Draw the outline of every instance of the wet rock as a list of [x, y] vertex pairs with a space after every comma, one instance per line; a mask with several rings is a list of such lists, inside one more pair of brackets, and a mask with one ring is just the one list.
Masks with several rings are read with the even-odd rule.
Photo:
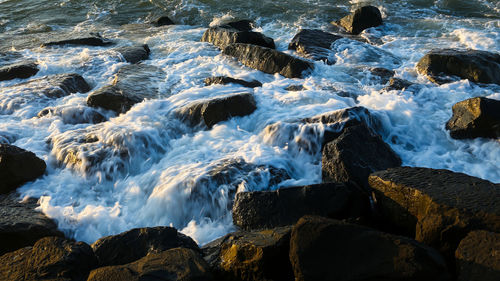
[[290, 91], [301, 91], [305, 90], [305, 87], [301, 85], [291, 85], [287, 87], [286, 86], [285, 90]]
[[249, 20], [238, 20], [240, 21], [236, 21], [230, 22], [220, 26], [220, 27], [227, 28], [232, 28], [236, 29], [240, 31], [251, 31], [255, 27], [255, 23], [253, 21]]
[[381, 14], [379, 9], [373, 6], [364, 6], [357, 9], [351, 14], [343, 18], [336, 22], [331, 22], [342, 27], [347, 31], [355, 35], [360, 33], [364, 30], [371, 27], [375, 27], [383, 24]]
[[69, 95], [76, 92], [85, 93], [89, 91], [90, 87], [82, 76], [74, 73], [69, 74], [59, 74], [47, 76], [18, 84], [8, 87], [13, 90], [19, 89], [23, 89], [26, 95], [30, 93], [33, 95], [43, 95], [52, 98], [58, 98]]
[[71, 45], [82, 46], [106, 46], [112, 44], [112, 42], [99, 36], [91, 36], [89, 37], [84, 37], [68, 39], [56, 41], [52, 41], [48, 42], [42, 44], [42, 47], [53, 46]]
[[37, 116], [40, 118], [45, 117], [52, 116], [56, 116], [60, 117], [65, 124], [83, 124], [88, 123], [95, 124], [107, 121], [106, 120], [106, 117], [94, 109], [86, 107], [72, 106], [65, 106], [61, 107], [52, 107], [46, 108], [39, 112]]
[[0, 81], [10, 80], [18, 78], [24, 79], [35, 75], [39, 70], [37, 64], [33, 62], [25, 61], [4, 66], [0, 66]]
[[151, 227], [147, 228], [136, 228], [119, 234], [101, 238], [91, 245], [99, 262], [99, 266], [118, 265], [123, 265], [135, 261], [152, 254], [157, 254], [170, 249], [180, 247], [187, 248], [199, 251], [197, 244], [189, 237], [178, 232], [175, 228], [169, 227]]
[[19, 249], [23, 247], [30, 246], [40, 239], [47, 236], [59, 236], [64, 237], [63, 233], [57, 230], [57, 226], [55, 222], [47, 217], [42, 213], [34, 210], [38, 207], [37, 200], [32, 198], [21, 202], [16, 193], [11, 193], [7, 195], [0, 195], [0, 255]]
[[123, 265], [102, 267], [91, 271], [87, 281], [113, 281], [117, 280], [130, 281], [159, 280], [170, 281], [186, 280], [184, 281], [210, 281], [212, 278], [208, 265], [198, 253], [190, 249], [180, 248], [176, 248], [165, 251], [151, 254], [131, 263]]
[[462, 79], [467, 79], [473, 82], [484, 83], [491, 83], [500, 84], [500, 54], [485, 51], [475, 50], [439, 49], [434, 49], [421, 58], [416, 67], [419, 73], [426, 76], [430, 80], [435, 83], [440, 84], [448, 83], [457, 80], [449, 76], [456, 76]]
[[149, 58], [150, 50], [148, 44], [143, 44], [145, 45], [133, 46], [129, 46], [121, 47], [114, 49], [114, 50], [118, 52], [122, 55], [126, 62], [132, 63], [134, 64], [139, 62], [143, 60], [147, 60]]
[[235, 199], [232, 212], [233, 218], [233, 223], [245, 230], [269, 228], [294, 224], [301, 217], [305, 215], [318, 215], [341, 219], [361, 216], [369, 207], [368, 199], [356, 188], [347, 184], [339, 183], [327, 183], [303, 186], [281, 188], [275, 191], [265, 191], [243, 192], [237, 193]]
[[158, 27], [161, 26], [169, 25], [173, 25], [175, 24], [170, 18], [166, 16], [161, 16], [163, 17], [160, 17], [151, 23], [154, 25]]
[[209, 264], [217, 280], [284, 280], [293, 280], [293, 274], [288, 256], [291, 227], [281, 227], [272, 229], [259, 231], [247, 232], [242, 231], [229, 234], [202, 247], [205, 259]]
[[249, 88], [262, 87], [262, 83], [256, 80], [248, 81], [243, 80], [241, 79], [237, 79], [229, 77], [223, 76], [218, 76], [216, 77], [209, 77], [204, 80], [205, 85], [221, 84], [224, 85], [232, 83], [234, 84], [238, 84]]
[[258, 32], [246, 31], [242, 31], [235, 28], [216, 27], [212, 27], [207, 30], [203, 35], [201, 41], [204, 42], [209, 42], [222, 49], [233, 43], [241, 43], [257, 45], [273, 49], [275, 49], [275, 44], [273, 39], [262, 34]]
[[370, 174], [369, 184], [374, 189], [381, 214], [394, 225], [406, 231], [407, 235], [415, 235], [415, 239], [439, 250], [449, 258], [453, 257], [453, 253], [461, 239], [471, 230], [483, 229], [500, 233], [500, 206], [497, 201], [500, 196], [500, 188], [491, 182], [459, 173], [455, 173], [447, 170], [438, 170], [426, 168], [398, 167]]
[[455, 253], [455, 256], [457, 260], [458, 278], [459, 281], [493, 281], [500, 280], [500, 254], [500, 234], [486, 231], [473, 231], [468, 234], [460, 243]]
[[117, 113], [124, 113], [128, 111], [134, 105], [143, 101], [143, 98], [139, 95], [132, 93], [127, 92], [120, 88], [113, 85], [109, 85], [101, 88], [95, 91], [87, 97], [87, 104], [92, 107], [98, 107], [113, 111]]
[[392, 77], [389, 80], [389, 85], [383, 89], [387, 91], [396, 90], [402, 90], [407, 89], [411, 86], [414, 85], [413, 83], [403, 79]]
[[19, 186], [27, 182], [32, 181], [44, 174], [46, 167], [45, 162], [33, 153], [9, 144], [0, 144], [0, 194], [4, 194], [16, 189]]
[[256, 69], [269, 74], [278, 73], [288, 78], [302, 78], [304, 71], [313, 69], [313, 64], [309, 62], [302, 60], [281, 52], [269, 48], [248, 44], [235, 43], [228, 46], [223, 50], [224, 54], [237, 58], [240, 62], [248, 67]]
[[342, 37], [326, 32], [320, 30], [314, 29], [301, 29], [294, 37], [287, 48], [291, 50], [296, 50], [297, 53], [306, 58], [324, 61], [330, 64], [336, 63], [333, 60], [329, 60], [329, 56], [331, 52], [331, 44], [335, 41], [342, 38]]
[[446, 129], [450, 131], [451, 138], [462, 139], [482, 137], [495, 139], [500, 137], [500, 101], [481, 97], [476, 97], [457, 103], [452, 107], [453, 115], [446, 125]]
[[85, 281], [90, 270], [96, 266], [97, 262], [90, 246], [83, 242], [75, 242], [59, 237], [45, 237], [36, 242], [33, 246], [20, 249], [14, 252], [8, 253], [0, 257], [0, 280], [66, 280]]
[[217, 123], [228, 120], [232, 117], [249, 115], [257, 109], [255, 100], [252, 94], [248, 93], [243, 93], [239, 94], [234, 94], [199, 102], [194, 102], [179, 110], [178, 113], [179, 117], [187, 122], [194, 127], [202, 122], [210, 129]]
[[391, 70], [384, 68], [380, 68], [376, 67], [378, 68], [371, 68], [370, 70], [371, 74], [380, 78], [381, 82], [381, 84], [385, 84], [390, 81], [390, 80], [395, 74], [396, 73], [392, 70]]
[[443, 258], [433, 249], [408, 238], [385, 233], [366, 227], [320, 217], [307, 216], [302, 218], [293, 228], [290, 240], [290, 259], [295, 275], [295, 280], [334, 280], [338, 281], [357, 280], [417, 280], [421, 281], [434, 280], [449, 280], [450, 277], [446, 270], [446, 265]]

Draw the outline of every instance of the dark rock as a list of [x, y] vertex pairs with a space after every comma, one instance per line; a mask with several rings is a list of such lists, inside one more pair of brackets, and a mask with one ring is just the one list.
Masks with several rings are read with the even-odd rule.
[[455, 256], [457, 260], [458, 276], [458, 281], [495, 281], [500, 280], [500, 252], [500, 234], [484, 231], [472, 231], [460, 243], [455, 253]]
[[155, 20], [152, 24], [158, 27], [161, 26], [169, 25], [173, 25], [175, 24], [170, 18], [166, 16], [163, 16]]
[[254, 29], [255, 24], [253, 21], [249, 20], [240, 20], [238, 21], [230, 22], [220, 26], [220, 27], [227, 28], [232, 28], [236, 29], [240, 31], [250, 31]]
[[327, 183], [307, 186], [281, 188], [275, 191], [265, 191], [243, 192], [237, 193], [234, 203], [232, 212], [234, 224], [246, 230], [269, 228], [294, 224], [301, 217], [305, 215], [318, 215], [341, 219], [361, 216], [369, 207], [368, 199], [356, 188], [346, 184], [340, 183]]
[[288, 78], [302, 78], [304, 71], [313, 69], [313, 64], [309, 62], [302, 60], [281, 52], [272, 49], [254, 45], [236, 43], [238, 44], [231, 44], [223, 50], [224, 54], [235, 57], [243, 64], [249, 67], [271, 74], [278, 73]]
[[389, 80], [389, 85], [383, 89], [387, 91], [396, 90], [403, 90], [408, 88], [413, 85], [415, 85], [413, 83], [403, 79], [392, 77]]
[[455, 249], [460, 241], [470, 230], [483, 229], [500, 233], [500, 205], [497, 200], [500, 196], [500, 188], [491, 182], [459, 173], [455, 173], [447, 170], [438, 170], [426, 168], [398, 167], [370, 174], [369, 184], [374, 189], [381, 214], [394, 225], [404, 229], [408, 235], [414, 235], [417, 240], [440, 250], [446, 257], [453, 259]]
[[42, 44], [42, 47], [53, 46], [69, 45], [86, 46], [106, 46], [112, 44], [112, 42], [99, 36], [93, 36], [89, 37], [85, 37], [69, 39], [64, 40], [47, 42]]
[[337, 281], [360, 280], [405, 280], [409, 281], [446, 280], [450, 279], [444, 260], [434, 249], [420, 244], [413, 240], [405, 237], [388, 234], [366, 227], [320, 217], [307, 216], [302, 218], [293, 228], [290, 241], [290, 258], [297, 281], [318, 280], [333, 280]]
[[435, 49], [426, 54], [418, 63], [416, 67], [418, 72], [428, 77], [428, 79], [435, 83], [440, 84], [448, 83], [457, 80], [449, 76], [456, 76], [463, 79], [467, 79], [473, 82], [484, 83], [491, 83], [500, 84], [500, 54], [485, 51], [475, 50], [438, 49], [437, 49]]
[[223, 76], [219, 76], [215, 77], [210, 77], [205, 79], [204, 81], [205, 85], [219, 84], [223, 84], [224, 85], [232, 83], [241, 85], [249, 88], [262, 87], [262, 83], [256, 80], [248, 81], [243, 80], [241, 79], [237, 79], [229, 77]]
[[453, 111], [453, 115], [446, 125], [446, 129], [450, 131], [451, 137], [457, 139], [475, 138], [479, 137], [490, 138], [500, 138], [500, 101], [481, 97], [476, 97], [457, 103], [452, 107]]
[[129, 46], [121, 47], [114, 49], [114, 50], [118, 52], [122, 55], [126, 62], [132, 63], [134, 64], [139, 62], [143, 60], [147, 60], [149, 58], [150, 50], [148, 44], [143, 44], [145, 45], [133, 46]]
[[223, 49], [227, 46], [233, 43], [241, 43], [257, 45], [273, 49], [275, 49], [275, 44], [273, 39], [262, 34], [258, 32], [247, 31], [243, 31], [233, 28], [213, 27], [208, 29], [203, 35], [201, 42], [208, 42], [213, 44], [221, 49]]
[[351, 33], [356, 35], [360, 33], [364, 30], [371, 27], [375, 27], [383, 24], [381, 14], [379, 9], [373, 6], [364, 6], [357, 9], [351, 14], [345, 17], [334, 23], [342, 27]]
[[113, 281], [117, 280], [126, 281], [145, 281], [149, 280], [180, 281], [210, 281], [212, 278], [208, 265], [198, 253], [190, 249], [182, 248], [176, 248], [157, 253], [153, 253], [134, 262], [125, 265], [101, 267], [90, 272], [87, 281]]
[[305, 87], [301, 85], [291, 85], [287, 87], [286, 86], [285, 90], [290, 91], [301, 91], [305, 90]]
[[14, 252], [8, 253], [0, 257], [0, 280], [66, 280], [85, 281], [90, 270], [96, 266], [97, 262], [90, 246], [83, 242], [74, 242], [58, 237], [45, 237], [36, 242], [33, 247], [28, 247], [20, 249]]
[[19, 186], [26, 182], [34, 180], [44, 174], [46, 167], [45, 162], [33, 153], [9, 144], [0, 144], [0, 194], [4, 194], [16, 189]]
[[106, 121], [106, 117], [94, 109], [86, 107], [69, 106], [71, 107], [52, 107], [46, 108], [39, 112], [37, 116], [40, 118], [48, 116], [59, 116], [65, 124], [83, 124], [88, 123], [95, 124], [100, 123]]
[[35, 75], [39, 70], [36, 63], [32, 62], [22, 62], [18, 63], [12, 64], [9, 65], [0, 67], [0, 81], [10, 80], [18, 78], [25, 79], [23, 78], [28, 78]]
[[320, 30], [314, 29], [301, 29], [294, 37], [287, 48], [291, 50], [296, 50], [297, 53], [306, 58], [324, 61], [330, 64], [334, 64], [334, 61], [329, 61], [328, 59], [331, 52], [331, 44], [335, 41], [342, 38], [342, 37], [326, 32]]
[[69, 74], [59, 74], [48, 76], [46, 76], [11, 86], [9, 88], [20, 88], [24, 89], [28, 92], [35, 94], [41, 94], [53, 98], [57, 98], [70, 95], [72, 93], [80, 92], [81, 93], [85, 93], [89, 91], [90, 87], [82, 76], [74, 73]]
[[99, 107], [119, 113], [124, 113], [128, 111], [134, 105], [143, 101], [143, 98], [137, 95], [124, 91], [118, 87], [113, 85], [109, 85], [101, 88], [88, 96], [87, 101], [88, 106], [95, 107]]
[[210, 129], [217, 123], [228, 120], [232, 117], [249, 115], [257, 109], [255, 100], [252, 94], [248, 93], [243, 93], [239, 94], [234, 94], [199, 102], [194, 102], [179, 110], [178, 114], [180, 118], [186, 121], [193, 126], [200, 124], [202, 122]]
[[394, 76], [395, 72], [392, 70], [391, 70], [384, 68], [380, 68], [376, 67], [378, 68], [371, 68], [370, 70], [371, 74], [380, 78], [382, 84], [385, 84], [390, 81], [390, 79]]
[[217, 280], [276, 280], [293, 280], [293, 274], [288, 256], [291, 227], [281, 227], [262, 231], [246, 232], [241, 231], [229, 234], [202, 247], [205, 259], [209, 264]]
[[101, 238], [91, 245], [99, 262], [99, 266], [118, 265], [126, 264], [140, 259], [148, 255], [157, 254], [170, 249], [180, 247], [187, 248], [199, 251], [197, 244], [191, 238], [180, 233], [175, 228], [169, 227], [151, 227], [147, 228], [138, 228], [127, 231], [120, 234]]

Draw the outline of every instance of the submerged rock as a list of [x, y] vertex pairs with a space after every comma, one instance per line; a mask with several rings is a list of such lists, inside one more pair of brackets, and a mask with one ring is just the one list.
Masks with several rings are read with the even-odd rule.
[[139, 62], [143, 60], [147, 60], [149, 58], [150, 52], [149, 46], [146, 44], [142, 45], [134, 46], [128, 46], [116, 48], [114, 50], [118, 52], [122, 55], [126, 62], [132, 63], [134, 64]]
[[106, 46], [112, 44], [112, 42], [99, 36], [91, 36], [89, 37], [84, 37], [68, 39], [56, 41], [52, 41], [48, 42], [42, 44], [42, 47], [51, 46], [71, 45], [84, 46]]
[[235, 21], [224, 24], [219, 27], [228, 28], [232, 28], [236, 29], [240, 31], [251, 31], [255, 27], [255, 23], [253, 21], [249, 20], [237, 20], [239, 21]]
[[338, 25], [342, 27], [347, 31], [355, 35], [360, 33], [364, 30], [371, 27], [376, 27], [383, 24], [382, 17], [380, 11], [377, 7], [371, 6], [364, 6], [357, 9], [349, 15], [333, 23]]
[[340, 36], [334, 35], [330, 33], [315, 29], [301, 29], [294, 37], [287, 48], [291, 50], [296, 50], [297, 53], [306, 58], [324, 61], [330, 64], [334, 64], [334, 61], [328, 59], [331, 52], [331, 44], [337, 40], [343, 38]]
[[87, 104], [92, 107], [99, 107], [119, 113], [124, 113], [128, 111], [134, 105], [143, 101], [145, 99], [139, 94], [127, 92], [120, 88], [113, 85], [109, 85], [101, 88], [95, 91], [87, 97]]
[[307, 89], [304, 86], [300, 85], [291, 85], [287, 87], [286, 86], [285, 90], [290, 91], [302, 91]]
[[223, 76], [218, 76], [216, 77], [209, 77], [204, 80], [205, 85], [221, 84], [224, 85], [232, 83], [234, 84], [238, 84], [249, 88], [262, 87], [262, 83], [256, 80], [248, 81], [243, 80], [241, 79], [237, 79], [229, 77]]
[[28, 78], [35, 75], [39, 70], [37, 64], [33, 62], [27, 61], [11, 64], [4, 66], [0, 66], [0, 81], [10, 80], [18, 78], [25, 79], [23, 78]]
[[411, 82], [403, 79], [392, 77], [389, 80], [389, 85], [383, 89], [387, 91], [396, 90], [403, 90], [408, 88], [413, 85], [415, 84]]
[[390, 81], [395, 74], [396, 73], [392, 70], [384, 68], [377, 67], [375, 68], [371, 68], [370, 71], [372, 75], [376, 76], [381, 79], [381, 84], [385, 84]]
[[458, 281], [495, 281], [500, 280], [500, 254], [500, 234], [486, 231], [473, 231], [468, 234], [460, 243], [455, 253], [457, 263]]
[[278, 73], [288, 78], [302, 78], [304, 71], [313, 69], [313, 64], [309, 62], [302, 60], [281, 52], [269, 48], [248, 44], [237, 43], [228, 45], [223, 51], [224, 54], [235, 57], [243, 64], [249, 67], [271, 74]]
[[14, 90], [18, 89], [23, 91], [25, 96], [30, 94], [33, 95], [41, 95], [52, 98], [57, 98], [69, 95], [76, 92], [85, 93], [89, 91], [90, 87], [83, 77], [78, 74], [71, 73], [69, 74], [59, 74], [42, 77], [8, 87], [5, 87]]
[[201, 42], [209, 42], [222, 49], [233, 43], [241, 43], [257, 45], [273, 49], [275, 49], [275, 44], [273, 39], [262, 34], [258, 32], [246, 31], [239, 30], [235, 28], [231, 28], [229, 26], [225, 27], [213, 27], [208, 29], [203, 35]]
[[19, 186], [25, 183], [36, 179], [44, 174], [46, 167], [46, 165], [44, 161], [31, 152], [9, 144], [0, 144], [0, 194], [4, 194], [14, 190]]
[[175, 24], [170, 18], [166, 16], [161, 16], [163, 17], [160, 17], [151, 23], [154, 25], [158, 27], [168, 25], [173, 25]]
[[457, 139], [475, 138], [479, 137], [490, 138], [500, 138], [500, 101], [481, 97], [477, 97], [456, 103], [453, 107], [453, 115], [446, 125], [446, 129], [450, 131], [451, 137]]
[[62, 107], [52, 107], [46, 108], [39, 112], [37, 116], [40, 118], [50, 116], [56, 116], [60, 117], [65, 124], [83, 124], [88, 123], [95, 124], [100, 123], [106, 121], [106, 117], [94, 109], [92, 108], [77, 106], [64, 106]]

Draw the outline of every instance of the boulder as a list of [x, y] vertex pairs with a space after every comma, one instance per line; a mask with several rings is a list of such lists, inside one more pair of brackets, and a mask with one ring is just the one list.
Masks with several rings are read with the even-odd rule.
[[91, 245], [99, 262], [99, 266], [118, 265], [126, 264], [140, 259], [148, 255], [155, 254], [174, 248], [180, 247], [187, 248], [199, 251], [197, 244], [189, 237], [178, 232], [175, 228], [169, 227], [151, 227], [147, 228], [136, 228], [119, 234], [101, 238]]
[[406, 231], [407, 235], [414, 235], [415, 239], [439, 250], [451, 259], [459, 242], [470, 230], [483, 229], [500, 233], [500, 205], [497, 200], [500, 196], [500, 188], [491, 182], [452, 171], [426, 168], [399, 167], [373, 173], [369, 178], [369, 183], [375, 192], [381, 214], [394, 225]]
[[500, 252], [500, 234], [480, 230], [470, 232], [460, 243], [455, 253], [455, 256], [457, 261], [458, 281], [495, 281], [500, 280]]
[[36, 179], [44, 174], [46, 167], [46, 165], [44, 161], [31, 152], [9, 144], [0, 144], [0, 194], [4, 194], [14, 190], [19, 186], [25, 183]]
[[379, 67], [375, 67], [370, 69], [371, 74], [379, 78], [381, 82], [381, 84], [385, 84], [390, 81], [390, 80], [395, 74], [396, 73], [392, 70], [384, 68]]
[[235, 57], [243, 64], [249, 67], [271, 74], [278, 73], [288, 78], [302, 78], [304, 71], [313, 69], [313, 64], [304, 60], [299, 59], [284, 53], [268, 48], [255, 45], [237, 43], [228, 45], [223, 51], [224, 54]]
[[133, 93], [127, 92], [120, 88], [113, 85], [107, 85], [95, 91], [87, 97], [87, 102], [88, 106], [94, 107], [98, 107], [113, 111], [117, 113], [124, 113], [128, 111], [134, 105], [143, 101], [144, 100], [140, 93]]
[[491, 83], [500, 84], [500, 54], [485, 51], [475, 50], [439, 49], [434, 49], [421, 58], [416, 67], [419, 73], [426, 76], [430, 80], [435, 83], [440, 84], [448, 83], [457, 80], [449, 76], [456, 76], [462, 79], [467, 79], [473, 82], [482, 83]]
[[293, 274], [288, 256], [291, 227], [288, 226], [259, 231], [248, 232], [242, 231], [229, 234], [205, 245], [202, 249], [205, 259], [209, 264], [217, 280], [240, 280], [244, 281], [261, 280], [271, 280], [275, 281], [282, 280], [293, 280]]
[[229, 45], [233, 43], [241, 43], [257, 45], [273, 49], [275, 49], [275, 44], [273, 39], [262, 34], [258, 32], [248, 31], [242, 31], [235, 28], [217, 27], [210, 27], [203, 35], [201, 41], [204, 42], [208, 42], [222, 49]]
[[325, 61], [329, 64], [333, 64], [335, 62], [328, 59], [331, 52], [331, 44], [337, 40], [343, 38], [340, 36], [334, 35], [330, 33], [315, 29], [301, 29], [294, 37], [287, 48], [296, 51], [300, 55], [304, 57], [309, 59]]
[[65, 124], [83, 124], [87, 123], [94, 124], [100, 123], [106, 121], [106, 117], [93, 108], [77, 106], [64, 106], [60, 107], [52, 107], [46, 108], [40, 111], [37, 115], [40, 118], [51, 116], [56, 116], [60, 117]]
[[375, 27], [379, 26], [383, 24], [382, 17], [380, 11], [377, 7], [371, 6], [364, 6], [357, 9], [352, 13], [336, 22], [331, 22], [342, 27], [347, 31], [351, 33], [356, 35], [360, 33], [364, 30], [371, 27]]
[[204, 80], [205, 85], [221, 84], [224, 85], [232, 83], [234, 84], [238, 84], [249, 88], [262, 87], [262, 83], [256, 80], [248, 81], [243, 80], [241, 79], [237, 79], [229, 77], [223, 76], [218, 76], [216, 77], [209, 77]]
[[240, 31], [251, 31], [255, 27], [255, 23], [253, 21], [249, 20], [240, 20], [236, 21], [230, 22], [220, 26], [220, 27], [227, 28], [232, 28], [236, 29]]
[[403, 90], [408, 88], [413, 85], [415, 85], [411, 82], [403, 79], [392, 77], [389, 80], [389, 85], [383, 89], [387, 91], [396, 90]]
[[166, 16], [161, 16], [163, 17], [160, 17], [151, 23], [154, 25], [158, 27], [161, 26], [169, 25], [173, 25], [175, 24], [170, 18]]
[[35, 75], [39, 70], [37, 64], [33, 62], [27, 61], [12, 64], [0, 67], [0, 81], [10, 80], [18, 78], [24, 79]]
[[149, 58], [150, 50], [148, 44], [143, 44], [145, 45], [131, 46], [127, 46], [116, 48], [114, 50], [121, 54], [127, 63], [128, 62], [134, 64], [139, 62], [143, 60], [147, 60]]
[[212, 276], [210, 272], [207, 264], [199, 254], [191, 249], [181, 248], [175, 248], [169, 250], [157, 253], [153, 253], [129, 264], [114, 266], [110, 266], [98, 268], [90, 272], [87, 281], [113, 281], [117, 280], [124, 281], [138, 281], [153, 280], [176, 281], [180, 280], [185, 281], [208, 281], [212, 280]]
[[106, 46], [112, 44], [112, 42], [99, 36], [92, 36], [88, 37], [82, 37], [62, 40], [54, 41], [47, 42], [42, 44], [42, 47], [55, 46], [69, 45], [84, 46]]
[[446, 129], [450, 131], [451, 138], [460, 139], [475, 138], [479, 137], [496, 139], [500, 137], [500, 101], [481, 97], [476, 97], [459, 102], [452, 107], [453, 115], [446, 125]]
[[69, 95], [76, 92], [85, 93], [89, 91], [90, 87], [81, 75], [73, 73], [68, 74], [60, 74], [52, 75], [30, 80], [22, 83], [7, 87], [6, 88], [14, 90], [18, 90], [23, 92], [23, 98], [27, 98], [28, 95], [32, 95], [37, 96], [41, 95], [52, 98], [58, 98]]
[[96, 266], [97, 262], [90, 246], [83, 242], [75, 242], [59, 237], [45, 237], [36, 242], [33, 246], [20, 249], [14, 252], [8, 253], [0, 257], [0, 280], [64, 280], [85, 281], [90, 270]]

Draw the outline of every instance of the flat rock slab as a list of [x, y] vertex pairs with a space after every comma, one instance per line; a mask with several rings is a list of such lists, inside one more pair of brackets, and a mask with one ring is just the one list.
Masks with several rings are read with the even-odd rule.
[[47, 42], [42, 44], [42, 47], [51, 46], [75, 45], [80, 46], [105, 46], [110, 45], [113, 43], [109, 40], [101, 37], [95, 36], [91, 36], [93, 37], [84, 37], [68, 39], [61, 40], [57, 41], [53, 41]]
[[36, 179], [44, 174], [46, 167], [46, 163], [31, 152], [9, 144], [0, 144], [0, 194], [8, 193], [14, 190], [19, 186], [25, 183]]
[[127, 62], [135, 64], [141, 61], [146, 60], [148, 59], [151, 51], [150, 50], [148, 44], [143, 44], [145, 45], [131, 46], [127, 46], [116, 48], [114, 50], [121, 54], [125, 60]]
[[256, 80], [248, 81], [243, 80], [225, 76], [218, 76], [214, 77], [209, 77], [204, 80], [205, 85], [222, 84], [222, 85], [231, 84], [237, 84], [246, 87], [251, 88], [262, 87], [262, 83]]
[[331, 44], [342, 37], [321, 30], [313, 29], [301, 29], [294, 37], [287, 48], [296, 51], [300, 55], [306, 58], [324, 61], [330, 64], [334, 64], [334, 61], [328, 59], [331, 52]]
[[472, 231], [461, 241], [455, 253], [455, 256], [457, 261], [458, 281], [496, 281], [500, 280], [500, 234], [481, 230], [479, 231]]
[[348, 32], [356, 35], [360, 33], [364, 30], [371, 27], [375, 27], [383, 24], [383, 23], [380, 11], [377, 7], [371, 6], [364, 6], [357, 9], [352, 13], [350, 15], [346, 16], [338, 21], [333, 23], [342, 27]]
[[476, 138], [478, 137], [491, 138], [495, 139], [500, 137], [500, 101], [481, 97], [476, 97], [459, 102], [452, 107], [453, 115], [446, 125], [446, 129], [450, 131], [450, 136], [456, 139]]
[[21, 62], [0, 67], [0, 81], [10, 80], [18, 78], [23, 79], [28, 78], [35, 75], [39, 70], [37, 64], [34, 62], [27, 61]]
[[258, 32], [246, 31], [239, 30], [234, 28], [228, 28], [226, 27], [213, 27], [208, 29], [203, 35], [201, 41], [204, 42], [208, 42], [213, 44], [221, 49], [223, 49], [227, 46], [233, 43], [241, 43], [257, 45], [273, 49], [275, 49], [275, 44], [273, 39], [262, 34]]

